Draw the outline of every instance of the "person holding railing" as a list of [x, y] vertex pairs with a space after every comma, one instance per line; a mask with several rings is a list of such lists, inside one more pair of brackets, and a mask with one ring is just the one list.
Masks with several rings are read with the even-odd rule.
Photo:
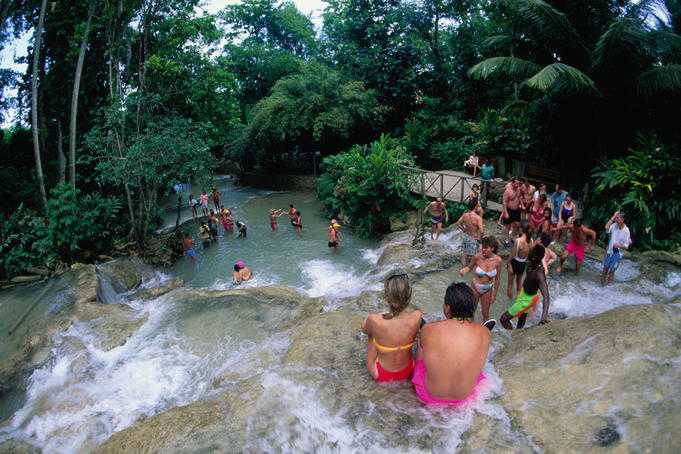
[[480, 170], [479, 159], [475, 154], [472, 154], [464, 163], [464, 168], [472, 168], [473, 176], [477, 176], [477, 172]]

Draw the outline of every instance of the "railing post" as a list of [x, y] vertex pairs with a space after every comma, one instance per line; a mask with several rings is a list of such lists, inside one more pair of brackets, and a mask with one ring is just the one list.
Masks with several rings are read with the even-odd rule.
[[442, 174], [440, 174], [440, 198], [444, 199], [444, 175]]
[[460, 190], [461, 196], [460, 201], [463, 202], [464, 200], [464, 184], [466, 180], [466, 178], [465, 177], [461, 177], [460, 184], [461, 182], [461, 192]]
[[425, 174], [424, 172], [420, 172], [421, 186], [421, 194], [425, 196]]

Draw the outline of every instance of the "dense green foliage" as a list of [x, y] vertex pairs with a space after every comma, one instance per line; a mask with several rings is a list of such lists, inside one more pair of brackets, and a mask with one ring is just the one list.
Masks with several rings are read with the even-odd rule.
[[[0, 203], [5, 231], [13, 231], [30, 210], [46, 215], [40, 196], [67, 180], [83, 194], [120, 200], [121, 232], [141, 245], [157, 224], [158, 201], [175, 183], [193, 181], [208, 189], [213, 171], [228, 160], [239, 162], [243, 169], [282, 173], [312, 172], [314, 156], [353, 153], [387, 133], [390, 150], [403, 149], [421, 168], [458, 168], [469, 154], [542, 166], [559, 173], [561, 182], [575, 193], [588, 186], [597, 192], [588, 199], [595, 224], [614, 206], [631, 206], [637, 246], [651, 247], [676, 238], [672, 225], [676, 215], [655, 194], [678, 194], [679, 182], [662, 162], [673, 163], [681, 142], [681, 0], [518, 0], [447, 2], [432, 0], [328, 0], [319, 21], [298, 10], [292, 1], [252, 0], [231, 3], [212, 15], [196, 0], [138, 0], [47, 2], [42, 36], [36, 36], [42, 1], [5, 1], [0, 9], [0, 48], [7, 50], [25, 32], [31, 37], [23, 75], [14, 68], [0, 68], [0, 112], [7, 121], [12, 106], [17, 114], [16, 124], [2, 132], [0, 177], [11, 183], [0, 186]], [[385, 220], [366, 210], [352, 218], [363, 231], [382, 230]], [[52, 255], [68, 262], [77, 252], [56, 239], [48, 244]], [[353, 172], [329, 163], [324, 185]], [[647, 173], [656, 174], [653, 193], [644, 192]], [[637, 142], [637, 136], [656, 137], [655, 148]], [[41, 157], [44, 185], [39, 184], [36, 150]], [[23, 224], [37, 231], [26, 236], [46, 237], [35, 223]], [[334, 209], [342, 203], [326, 195], [325, 201]], [[10, 218], [22, 202], [21, 216]], [[27, 263], [37, 257], [31, 249]], [[35, 145], [31, 133], [39, 135]]]
[[403, 214], [405, 210], [413, 206], [414, 199], [411, 193], [411, 189], [414, 183], [414, 174], [407, 169], [415, 164], [412, 157], [398, 141], [383, 134], [379, 139], [366, 146], [356, 145], [346, 152], [324, 158], [324, 173], [318, 180], [318, 196], [330, 209], [333, 215], [341, 214], [351, 222], [358, 232], [364, 235], [370, 235], [389, 231], [391, 217], [397, 214]]
[[593, 174], [596, 184], [593, 195], [599, 202], [592, 204], [591, 217], [600, 223], [605, 224], [615, 210], [626, 213], [626, 221], [634, 237], [638, 239], [642, 246], [666, 248], [681, 242], [681, 199], [678, 192], [664, 193], [669, 188], [681, 188], [681, 156], [677, 153], [671, 153], [653, 136], [639, 136], [637, 146], [631, 150], [629, 155], [604, 162]]
[[11, 276], [31, 266], [52, 266], [58, 261], [71, 263], [78, 258], [84, 258], [83, 253], [94, 255], [108, 252], [116, 236], [121, 234], [118, 218], [121, 203], [115, 198], [106, 198], [97, 193], [81, 195], [79, 189], [73, 190], [67, 183], [59, 183], [51, 192], [48, 200], [47, 215], [43, 216], [21, 204], [17, 210], [11, 214], [0, 230], [0, 275]]

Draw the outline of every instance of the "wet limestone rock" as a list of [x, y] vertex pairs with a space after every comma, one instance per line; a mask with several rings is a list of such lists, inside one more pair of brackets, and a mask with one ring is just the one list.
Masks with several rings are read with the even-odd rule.
[[635, 452], [650, 448], [654, 451], [677, 452], [681, 449], [681, 442], [674, 428], [681, 427], [681, 413], [676, 399], [681, 390], [681, 370], [676, 366], [681, 353], [681, 308], [658, 304], [622, 307], [591, 318], [575, 318], [513, 332], [511, 343], [493, 359], [496, 369], [502, 377], [505, 390], [501, 398], [502, 403], [512, 418], [512, 424], [524, 432], [542, 449], [548, 452], [558, 452], [567, 448], [579, 451], [590, 451], [613, 447]]
[[132, 290], [138, 287], [142, 281], [143, 274], [148, 271], [146, 268], [138, 259], [125, 257], [99, 265], [99, 271], [109, 277], [115, 290], [120, 293]]
[[155, 299], [171, 291], [184, 286], [184, 280], [177, 278], [173, 278], [164, 283], [158, 287], [150, 288], [146, 288], [140, 289], [133, 294], [132, 299], [140, 299], [146, 301]]

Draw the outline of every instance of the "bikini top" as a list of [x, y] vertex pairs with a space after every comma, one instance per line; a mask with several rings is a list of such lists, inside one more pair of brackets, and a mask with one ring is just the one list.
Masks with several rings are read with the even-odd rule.
[[414, 343], [415, 342], [413, 342], [409, 344], [396, 347], [387, 347], [380, 344], [374, 339], [376, 338], [372, 338], [372, 341], [378, 350], [384, 352], [394, 352], [403, 350], [407, 350], [411, 349]]
[[486, 276], [490, 278], [494, 278], [497, 274], [497, 270], [495, 269], [492, 270], [488, 272], [485, 272], [481, 267], [477, 266], [475, 272], [475, 273], [478, 277], [482, 277]]

